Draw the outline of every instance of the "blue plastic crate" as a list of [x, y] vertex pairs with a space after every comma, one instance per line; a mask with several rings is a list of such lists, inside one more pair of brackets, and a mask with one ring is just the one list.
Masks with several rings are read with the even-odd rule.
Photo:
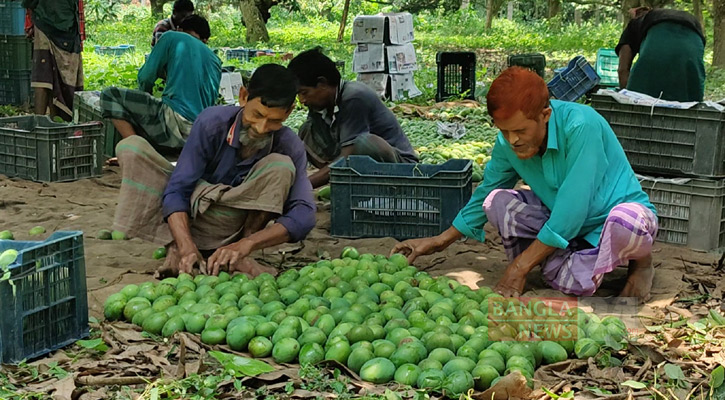
[[102, 55], [116, 56], [120, 56], [127, 53], [136, 51], [134, 45], [123, 44], [124, 45], [112, 46], [105, 46], [95, 45], [94, 48], [95, 53]]
[[235, 59], [241, 62], [247, 62], [251, 59], [257, 56], [258, 50], [254, 49], [240, 48], [233, 49], [227, 49], [225, 52], [225, 56], [227, 60], [231, 59]]
[[618, 76], [619, 58], [614, 49], [608, 48], [600, 48], [597, 53], [597, 57], [595, 67], [596, 72], [600, 79], [599, 85], [605, 87], [619, 87], [619, 74]]
[[0, 363], [18, 363], [22, 360], [36, 358], [88, 336], [88, 313], [83, 238], [83, 232], [72, 231], [70, 232], [56, 232], [44, 241], [22, 241], [0, 240], [0, 253], [12, 248], [19, 252], [18, 258], [9, 266], [10, 276], [9, 280], [0, 282], [0, 303], [3, 309], [3, 317], [0, 323]]
[[551, 95], [557, 99], [567, 101], [575, 101], [591, 90], [599, 83], [600, 79], [593, 67], [581, 56], [577, 56], [569, 62], [567, 69], [558, 74], [547, 84]]
[[0, 70], [0, 105], [29, 106], [33, 97], [33, 93], [30, 86], [31, 80], [31, 70]]
[[449, 160], [441, 165], [402, 163], [380, 163], [367, 156], [350, 156], [339, 160], [330, 166], [331, 204], [331, 232], [333, 236], [352, 238], [371, 237], [392, 237], [400, 240], [438, 235], [449, 227], [460, 210], [470, 199], [472, 191], [472, 161], [460, 159]]
[[25, 10], [22, 6], [21, 1], [0, 1], [0, 35], [24, 35], [25, 14]]

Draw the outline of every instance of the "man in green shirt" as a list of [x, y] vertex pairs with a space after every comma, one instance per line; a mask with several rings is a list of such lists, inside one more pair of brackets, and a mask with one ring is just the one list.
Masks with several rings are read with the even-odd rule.
[[[144, 137], [156, 148], [181, 149], [190, 133], [192, 124], [201, 111], [215, 104], [218, 94], [221, 75], [221, 61], [206, 44], [210, 34], [209, 24], [202, 16], [192, 15], [183, 20], [179, 26], [180, 32], [169, 31], [162, 36], [154, 47], [147, 61], [138, 73], [139, 90], [124, 89], [112, 87], [101, 92], [101, 106], [104, 118], [109, 118], [123, 138], [138, 134]], [[161, 99], [151, 96], [155, 83], [158, 78], [166, 79], [165, 85]]]
[[[655, 210], [635, 176], [616, 137], [606, 121], [591, 108], [575, 103], [550, 100], [545, 82], [535, 73], [519, 67], [512, 67], [503, 72], [492, 84], [487, 97], [488, 110], [500, 132], [485, 170], [483, 181], [454, 221], [452, 227], [436, 237], [409, 240], [397, 245], [393, 250], [407, 255], [411, 262], [418, 256], [440, 251], [464, 236], [484, 241], [484, 225], [488, 220], [499, 230], [510, 263], [494, 290], [505, 296], [520, 296], [524, 291], [527, 274], [537, 265], [542, 265], [544, 278], [552, 287], [568, 294], [591, 296], [601, 283], [603, 275], [622, 265], [629, 265], [628, 281], [620, 296], [647, 299], [655, 272], [652, 267], [651, 248], [658, 228]], [[530, 186], [530, 190], [512, 190], [521, 178]]]

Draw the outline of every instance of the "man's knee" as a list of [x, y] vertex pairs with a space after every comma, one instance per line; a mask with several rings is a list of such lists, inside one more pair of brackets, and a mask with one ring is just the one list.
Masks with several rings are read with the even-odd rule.
[[398, 160], [395, 149], [384, 139], [382, 137], [369, 133], [365, 133], [356, 138], [353, 144], [353, 155], [367, 155], [380, 162], [397, 162]]
[[496, 189], [491, 191], [484, 201], [483, 204], [484, 212], [489, 215], [497, 210], [503, 210], [509, 202], [514, 199], [514, 194], [512, 190], [504, 189]]
[[121, 164], [124, 160], [128, 160], [140, 156], [148, 154], [151, 151], [155, 151], [148, 141], [142, 137], [137, 135], [133, 135], [119, 141], [115, 149], [117, 158]]
[[625, 228], [642, 234], [647, 233], [654, 236], [658, 228], [657, 219], [655, 215], [650, 209], [639, 203], [623, 203], [615, 206], [610, 211], [607, 217], [606, 224], [614, 224], [619, 225]]
[[255, 166], [255, 170], [252, 174], [252, 178], [264, 174], [268, 174], [272, 173], [281, 178], [289, 179], [290, 184], [294, 178], [296, 171], [295, 165], [290, 157], [286, 155], [277, 153], [272, 153], [259, 160]]

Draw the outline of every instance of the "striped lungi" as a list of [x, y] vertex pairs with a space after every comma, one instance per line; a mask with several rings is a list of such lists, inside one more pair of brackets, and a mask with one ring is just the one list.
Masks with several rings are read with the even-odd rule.
[[[627, 265], [630, 260], [640, 259], [650, 254], [658, 227], [657, 218], [651, 210], [642, 204], [632, 202], [619, 204], [612, 209], [605, 220], [598, 247], [594, 247], [582, 238], [573, 239], [566, 249], [557, 249], [542, 264], [544, 278], [550, 286], [564, 293], [581, 296], [591, 296], [601, 284], [603, 276], [617, 267]], [[515, 190], [499, 189], [491, 192], [484, 202], [483, 207], [488, 219], [499, 230], [508, 259], [512, 261], [520, 254], [529, 247], [550, 217], [550, 211], [531, 190]]]
[[59, 115], [69, 122], [73, 115], [73, 99], [76, 91], [83, 91], [84, 80], [81, 54], [69, 52], [61, 49], [57, 46], [36, 26], [34, 32], [33, 55], [33, 65], [31, 75], [31, 87], [51, 90], [53, 104], [60, 113]]
[[[234, 187], [222, 184], [212, 184], [200, 179], [190, 198], [190, 229], [193, 240], [199, 250], [213, 250], [239, 240], [249, 211], [269, 212], [274, 215], [281, 215], [295, 176], [295, 166], [288, 156], [273, 152], [257, 162], [240, 185]], [[172, 165], [162, 156], [142, 137], [135, 135], [119, 141], [116, 151], [122, 173], [122, 181], [113, 229], [124, 232], [129, 236], [166, 246], [174, 240], [162, 214], [162, 197], [173, 169]]]

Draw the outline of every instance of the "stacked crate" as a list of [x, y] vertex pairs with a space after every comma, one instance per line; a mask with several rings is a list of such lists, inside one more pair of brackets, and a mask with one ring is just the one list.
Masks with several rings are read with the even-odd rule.
[[415, 97], [421, 94], [420, 90], [415, 86], [413, 72], [418, 69], [415, 51], [412, 42], [414, 38], [412, 17], [411, 13], [388, 13], [368, 16], [357, 16], [353, 22], [352, 43], [356, 44], [353, 60], [353, 72], [357, 72], [357, 80], [366, 84], [375, 90], [381, 98], [386, 97], [394, 101]]
[[26, 38], [24, 33], [25, 11], [19, 0], [0, 0], [0, 105], [30, 106], [31, 98], [30, 86], [32, 62], [32, 42]]
[[621, 104], [609, 90], [592, 95], [592, 105], [609, 123], [619, 140], [633, 169], [640, 177], [641, 185], [657, 209], [659, 223], [658, 240], [669, 243], [684, 245], [694, 249], [708, 251], [725, 246], [725, 112], [702, 103], [686, 109], [636, 104]]

